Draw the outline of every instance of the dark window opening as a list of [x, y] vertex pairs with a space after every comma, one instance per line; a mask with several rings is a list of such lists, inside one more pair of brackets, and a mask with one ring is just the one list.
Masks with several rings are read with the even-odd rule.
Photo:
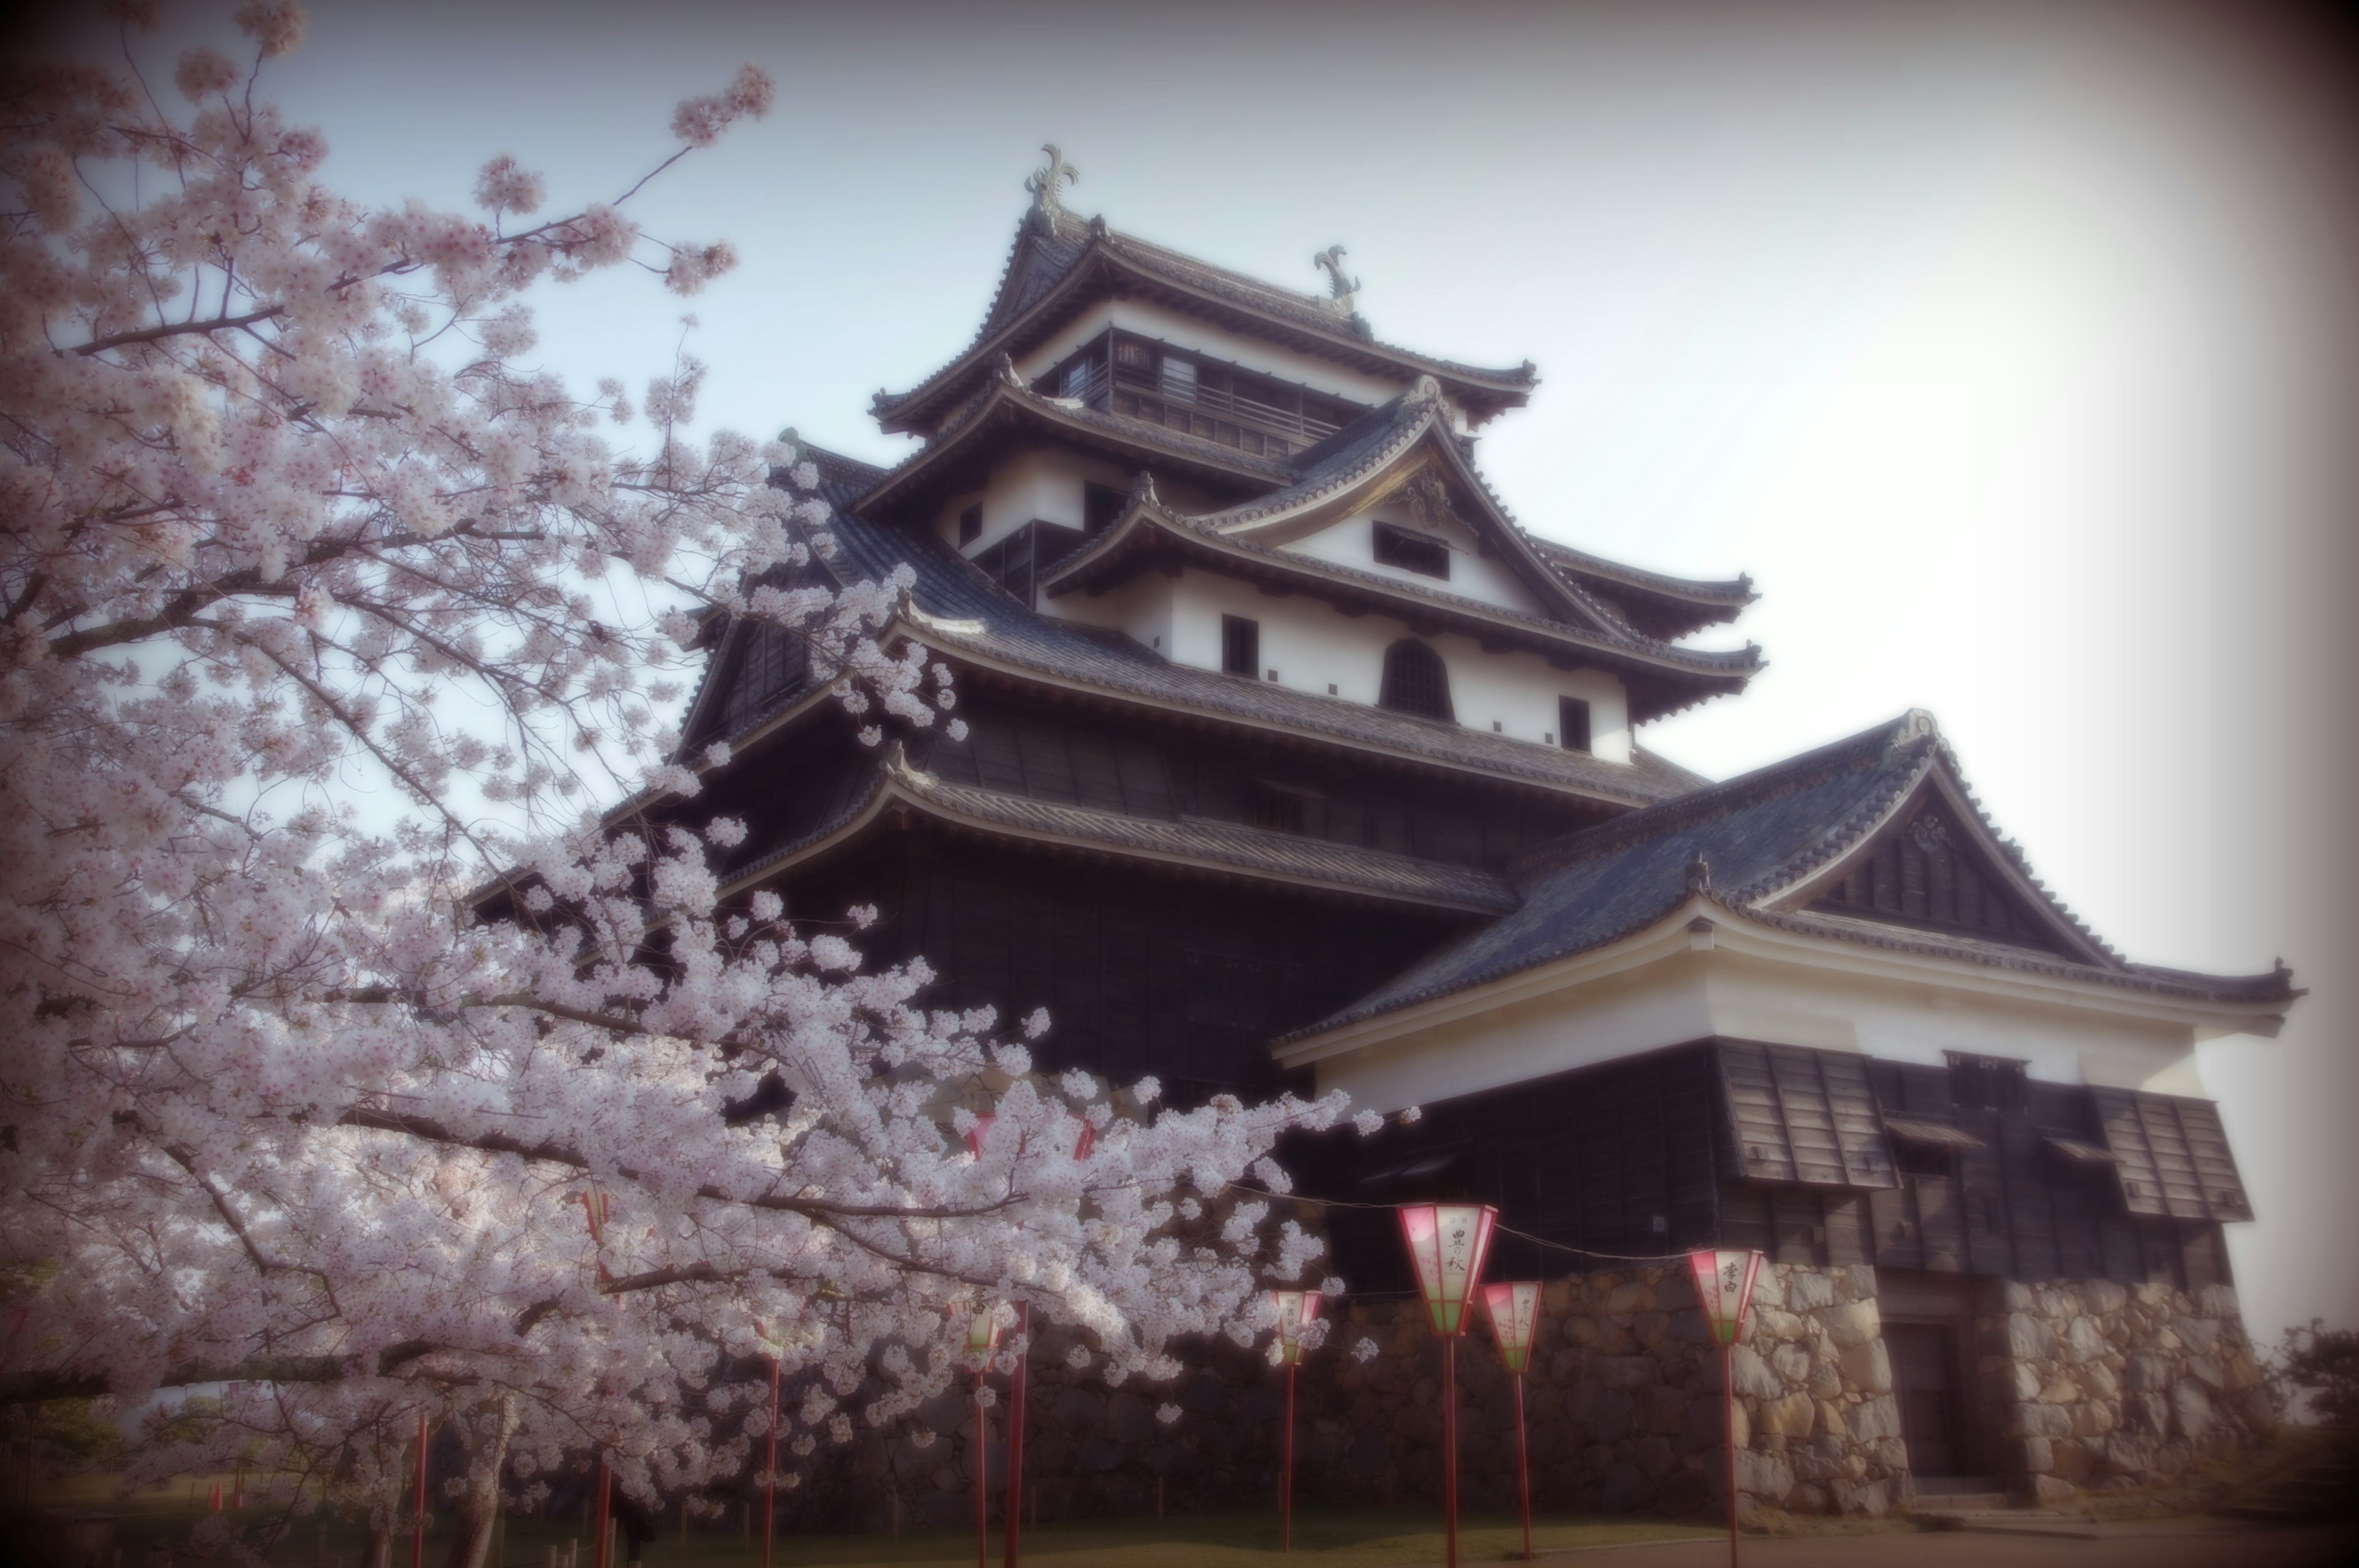
[[1944, 1146], [1896, 1138], [1890, 1140], [1896, 1170], [1904, 1174], [1946, 1178], [1953, 1174], [1951, 1151]]
[[1222, 619], [1223, 652], [1223, 671], [1229, 674], [1255, 676], [1259, 670], [1258, 622], [1253, 619], [1224, 614]]
[[1121, 490], [1096, 484], [1085, 484], [1083, 497], [1084, 530], [1089, 535], [1095, 535], [1113, 524], [1126, 508], [1127, 497]]
[[1300, 835], [1306, 830], [1306, 797], [1303, 794], [1255, 780], [1248, 792], [1247, 818], [1252, 827]]
[[962, 546], [973, 542], [981, 534], [983, 523], [982, 506], [978, 503], [968, 507], [961, 514], [958, 523], [958, 544]]
[[1442, 541], [1383, 523], [1375, 524], [1375, 557], [1377, 562], [1397, 568], [1445, 580], [1450, 578], [1450, 548]]
[[1585, 752], [1592, 751], [1592, 712], [1590, 703], [1583, 699], [1561, 697], [1559, 701], [1560, 742], [1564, 749]]
[[1394, 643], [1386, 652], [1379, 706], [1398, 711], [1445, 720], [1454, 720], [1446, 668], [1440, 657], [1430, 646], [1412, 638]]
[[1960, 1108], [2013, 1111], [2026, 1109], [2027, 1096], [2026, 1062], [1953, 1052], [1947, 1052], [1951, 1101]]

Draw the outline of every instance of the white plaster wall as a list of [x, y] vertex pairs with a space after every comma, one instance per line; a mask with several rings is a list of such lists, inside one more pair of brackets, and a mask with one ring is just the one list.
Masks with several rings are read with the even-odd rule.
[[[1411, 632], [1404, 623], [1376, 613], [1347, 618], [1326, 602], [1299, 595], [1276, 598], [1236, 579], [1190, 568], [1175, 579], [1156, 576], [1152, 589], [1135, 579], [1125, 591], [1093, 598], [1078, 591], [1041, 600], [1041, 610], [1049, 615], [1118, 629], [1180, 663], [1217, 671], [1222, 664], [1221, 617], [1232, 613], [1259, 622], [1263, 674], [1275, 667], [1278, 685], [1374, 706], [1380, 694], [1384, 650]], [[1594, 669], [1557, 670], [1534, 653], [1485, 654], [1472, 638], [1449, 633], [1428, 639], [1449, 670], [1453, 706], [1460, 724], [1543, 745], [1554, 745], [1560, 695], [1591, 702], [1593, 755], [1625, 765], [1632, 756], [1626, 695], [1617, 678]]]
[[2205, 1092], [2193, 1066], [2191, 1026], [2078, 1007], [1945, 990], [1878, 978], [1799, 968], [1755, 956], [1715, 951], [1678, 951], [1650, 965], [1321, 1061], [1315, 1065], [1320, 1089], [1343, 1088], [1356, 1108], [1386, 1110], [1459, 1096], [1713, 1035], [1859, 1052], [1884, 1059], [1941, 1066], [1951, 1050], [2027, 1061], [2031, 1076], [2051, 1082], [2104, 1084], [2199, 1096]]
[[983, 490], [963, 492], [946, 501], [937, 514], [936, 530], [951, 546], [958, 546], [957, 524], [962, 512], [980, 500], [983, 506], [983, 529], [976, 539], [962, 548], [970, 556], [988, 547], [1028, 522], [1038, 519], [1078, 528], [1084, 523], [1083, 489], [1086, 482], [1107, 485], [1127, 492], [1133, 476], [1115, 463], [1060, 449], [1045, 448], [1016, 452], [991, 470]]
[[[1286, 551], [1344, 565], [1415, 586], [1439, 588], [1459, 596], [1529, 613], [1543, 612], [1545, 607], [1500, 557], [1482, 555], [1479, 538], [1471, 528], [1457, 523], [1431, 525], [1392, 507], [1381, 506], [1279, 546]], [[1375, 549], [1375, 524], [1380, 520], [1422, 536], [1440, 539], [1451, 546], [1451, 578], [1441, 580], [1377, 561]]]
[[[1169, 655], [1173, 636], [1173, 580], [1158, 572], [1142, 572], [1119, 587], [1094, 597], [1082, 590], [1039, 600], [1040, 612], [1051, 617], [1122, 632], [1150, 650]], [[1212, 667], [1218, 668], [1218, 650], [1215, 646]]]
[[1408, 388], [1408, 379], [1388, 380], [1365, 374], [1254, 338], [1240, 335], [1154, 303], [1113, 299], [1086, 311], [1017, 362], [1017, 372], [1028, 380], [1040, 374], [1113, 326], [1370, 406], [1386, 402]]

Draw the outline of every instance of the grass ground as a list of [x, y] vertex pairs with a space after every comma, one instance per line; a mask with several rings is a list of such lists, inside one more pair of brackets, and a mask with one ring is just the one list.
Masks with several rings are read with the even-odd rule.
[[[1265, 1563], [1278, 1554], [1275, 1511], [1049, 1523], [1025, 1531], [1024, 1553], [1055, 1568], [1234, 1568]], [[1295, 1515], [1293, 1556], [1309, 1568], [1377, 1568], [1440, 1563], [1443, 1552], [1439, 1520], [1430, 1509], [1334, 1509], [1302, 1508]], [[125, 1568], [137, 1568], [150, 1541], [179, 1541], [209, 1507], [211, 1481], [201, 1478], [122, 1498], [105, 1476], [84, 1476], [64, 1484], [42, 1502], [45, 1509], [111, 1514]], [[777, 1568], [957, 1568], [974, 1560], [971, 1530], [926, 1530], [889, 1536], [782, 1535], [775, 1544]], [[1690, 1524], [1549, 1516], [1535, 1519], [1534, 1542], [1540, 1549], [1710, 1538], [1714, 1532]], [[642, 1554], [643, 1568], [748, 1568], [760, 1561], [760, 1541], [745, 1541], [737, 1531], [678, 1535], [676, 1526]], [[299, 1519], [269, 1560], [276, 1568], [359, 1568], [363, 1537], [353, 1525]], [[557, 1520], [518, 1517], [507, 1521], [502, 1568], [546, 1568], [550, 1550], [579, 1541], [581, 1568], [592, 1562], [588, 1533], [579, 1519]], [[1471, 1515], [1461, 1527], [1461, 1556], [1469, 1563], [1506, 1561], [1520, 1551], [1519, 1532], [1512, 1515]], [[443, 1536], [429, 1534], [426, 1560], [439, 1568], [447, 1549]], [[234, 1517], [242, 1523], [262, 1524], [266, 1510], [252, 1508]], [[999, 1563], [1001, 1535], [995, 1522], [990, 1543], [990, 1562]], [[408, 1568], [408, 1541], [397, 1547], [396, 1563]]]

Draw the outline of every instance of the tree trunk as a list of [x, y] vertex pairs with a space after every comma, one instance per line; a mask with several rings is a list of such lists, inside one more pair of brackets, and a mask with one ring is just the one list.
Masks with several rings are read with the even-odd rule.
[[489, 1559], [500, 1510], [500, 1486], [506, 1449], [516, 1425], [513, 1399], [504, 1394], [482, 1402], [453, 1423], [463, 1443], [466, 1456], [462, 1488], [454, 1499], [447, 1568], [497, 1568]]

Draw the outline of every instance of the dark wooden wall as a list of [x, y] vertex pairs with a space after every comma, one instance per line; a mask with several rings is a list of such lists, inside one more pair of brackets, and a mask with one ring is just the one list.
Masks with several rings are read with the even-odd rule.
[[1035, 1051], [1036, 1065], [1056, 1071], [1076, 1065], [1125, 1084], [1153, 1073], [1174, 1100], [1188, 1104], [1222, 1090], [1265, 1096], [1285, 1086], [1268, 1048], [1271, 1037], [1325, 1017], [1469, 926], [1470, 919], [1252, 888], [1142, 867], [954, 838], [919, 827], [788, 883], [789, 912], [799, 918], [829, 918], [856, 902], [877, 903], [881, 924], [861, 944], [878, 962], [921, 955], [940, 978], [928, 1004], [949, 1007], [994, 1006], [1011, 1028], [1037, 1006], [1049, 1009], [1054, 1030]]
[[[1704, 1041], [1430, 1105], [1420, 1127], [1363, 1145], [1330, 1137], [1297, 1156], [1301, 1191], [1360, 1201], [1459, 1198], [1498, 1204], [1505, 1223], [1557, 1242], [1609, 1254], [1663, 1254], [1712, 1244], [1760, 1249], [1774, 1260], [2033, 1280], [2081, 1278], [2164, 1281], [2190, 1289], [2231, 1280], [2220, 1224], [2131, 1214], [2115, 1175], [2059, 1160], [2042, 1134], [2057, 1133], [2103, 1148], [2105, 1139], [2090, 1088], [2033, 1082], [2021, 1109], [1999, 1110], [1954, 1105], [1949, 1070], [1749, 1043]], [[1980, 1141], [1982, 1146], [1875, 1162], [1842, 1184], [1755, 1179], [1761, 1160], [1739, 1146], [1731, 1090], [1741, 1095], [1766, 1054], [1841, 1058], [1823, 1066], [1864, 1067], [1881, 1114], [1947, 1123]], [[1330, 1227], [1348, 1276], [1403, 1285], [1389, 1215], [1338, 1211]], [[1508, 1244], [1500, 1255], [1504, 1272], [1582, 1266], [1580, 1258]], [[1793, 1112], [1809, 1123], [1818, 1113], [1805, 1104]]]

